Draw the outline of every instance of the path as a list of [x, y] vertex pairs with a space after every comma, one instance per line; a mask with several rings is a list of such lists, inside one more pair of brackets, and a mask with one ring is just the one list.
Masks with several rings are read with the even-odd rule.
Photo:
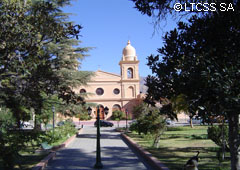
[[[96, 128], [92, 126], [85, 126], [82, 132], [68, 147], [57, 152], [57, 156], [51, 161], [46, 169], [49, 170], [92, 170], [96, 161]], [[142, 163], [142, 159], [136, 156], [128, 147], [122, 140], [118, 132], [114, 132], [114, 128], [106, 127], [101, 127], [101, 153], [103, 168], [103, 170], [150, 170], [151, 168], [147, 168], [145, 164]]]

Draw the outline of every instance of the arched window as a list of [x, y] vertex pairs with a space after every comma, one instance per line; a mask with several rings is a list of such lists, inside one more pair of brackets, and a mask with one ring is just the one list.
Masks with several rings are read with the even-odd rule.
[[127, 76], [129, 79], [133, 78], [133, 69], [132, 68], [128, 68], [127, 72]]
[[121, 106], [119, 104], [115, 104], [114, 106], [113, 104], [112, 111], [118, 110], [121, 110]]
[[86, 90], [85, 89], [81, 89], [80, 92], [80, 94], [86, 93]]
[[128, 87], [127, 91], [128, 97], [134, 97], [134, 89], [131, 85], [130, 87]]

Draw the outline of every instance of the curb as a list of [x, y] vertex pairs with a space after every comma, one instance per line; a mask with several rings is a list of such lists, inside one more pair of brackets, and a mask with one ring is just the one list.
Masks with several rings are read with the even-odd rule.
[[64, 143], [57, 146], [55, 146], [53, 147], [51, 152], [43, 159], [36, 165], [31, 169], [33, 170], [42, 170], [46, 167], [50, 160], [51, 161], [56, 155], [56, 151], [63, 148], [67, 147], [70, 143], [71, 142], [75, 139], [82, 130], [81, 128], [77, 133], [77, 134], [74, 135], [67, 139]]
[[52, 151], [54, 152], [49, 152], [51, 153], [39, 162], [41, 163], [39, 163], [32, 168], [32, 170], [42, 170], [47, 166], [48, 162], [52, 160], [56, 155], [56, 152]]
[[135, 151], [141, 155], [148, 164], [156, 170], [169, 170], [169, 168], [160, 162], [156, 157], [152, 156], [153, 155], [149, 152], [145, 150], [136, 143], [136, 142], [126, 135], [122, 133], [121, 132], [121, 136], [127, 144], [129, 144]]

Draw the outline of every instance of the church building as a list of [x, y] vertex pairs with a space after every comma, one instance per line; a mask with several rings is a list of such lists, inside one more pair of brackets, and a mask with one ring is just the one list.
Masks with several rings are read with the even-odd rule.
[[[87, 97], [85, 98], [86, 102], [91, 103], [95, 103], [103, 107], [108, 107], [109, 111], [108, 115], [100, 114], [101, 119], [107, 119], [111, 117], [113, 111], [117, 109], [126, 112], [126, 111], [131, 114], [133, 107], [138, 104], [141, 100], [140, 89], [139, 63], [137, 57], [135, 48], [131, 45], [130, 41], [128, 41], [122, 52], [122, 57], [119, 63], [120, 69], [121, 70], [120, 75], [100, 70], [96, 71], [95, 74], [87, 84], [86, 86], [82, 86], [75, 90], [80, 93], [88, 93]], [[96, 116], [96, 109], [92, 108], [93, 111], [92, 116]]]

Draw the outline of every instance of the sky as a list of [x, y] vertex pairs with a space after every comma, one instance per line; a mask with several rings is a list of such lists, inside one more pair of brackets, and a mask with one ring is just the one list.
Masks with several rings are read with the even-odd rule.
[[157, 55], [157, 49], [163, 46], [163, 41], [162, 37], [165, 32], [175, 27], [175, 21], [164, 21], [164, 23], [160, 29], [154, 31], [154, 26], [152, 23], [152, 18], [141, 14], [134, 6], [134, 2], [127, 0], [72, 0], [72, 6], [63, 7], [63, 11], [67, 13], [72, 13], [69, 19], [76, 24], [80, 24], [83, 28], [81, 31], [81, 37], [78, 39], [83, 42], [79, 45], [82, 47], [95, 47], [89, 51], [88, 55], [82, 62], [80, 70], [89, 71], [95, 71], [100, 70], [117, 74], [120, 74], [120, 66], [118, 64], [122, 57], [122, 50], [127, 45], [127, 41], [130, 40], [132, 45], [136, 50], [137, 55], [139, 62], [139, 73], [142, 78], [152, 74], [152, 72], [146, 64], [147, 62], [147, 56], [152, 54]]

